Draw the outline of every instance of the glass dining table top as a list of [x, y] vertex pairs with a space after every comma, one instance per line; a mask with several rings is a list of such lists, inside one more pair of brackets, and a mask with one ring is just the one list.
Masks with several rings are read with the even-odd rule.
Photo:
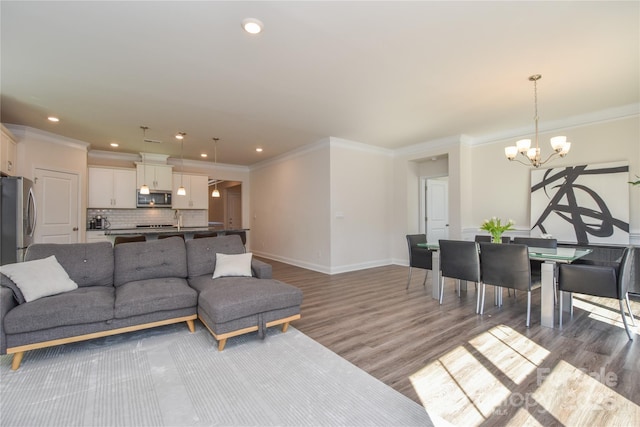
[[[592, 252], [592, 249], [583, 249], [563, 247], [552, 248], [528, 247], [529, 257], [530, 259], [542, 261], [553, 261], [570, 263]], [[439, 243], [420, 243], [416, 246], [436, 251], [439, 250]]]

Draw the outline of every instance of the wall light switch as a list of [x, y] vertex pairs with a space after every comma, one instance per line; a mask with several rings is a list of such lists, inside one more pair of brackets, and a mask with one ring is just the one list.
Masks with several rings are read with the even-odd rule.
[[335, 216], [337, 220], [338, 219], [344, 219], [344, 213], [342, 212], [336, 212]]

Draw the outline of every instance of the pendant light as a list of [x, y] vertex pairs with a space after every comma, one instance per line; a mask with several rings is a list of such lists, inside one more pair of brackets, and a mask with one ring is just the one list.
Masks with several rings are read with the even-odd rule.
[[175, 137], [181, 141], [181, 184], [177, 191], [177, 195], [180, 196], [186, 196], [186, 190], [183, 184], [183, 148], [184, 138], [187, 134], [184, 132], [179, 132]]
[[[215, 140], [214, 141], [214, 165], [217, 165], [217, 143], [219, 139], [215, 137], [211, 139]], [[218, 191], [217, 184], [218, 180], [216, 180], [214, 186], [214, 190], [213, 190], [211, 195], [215, 198], [219, 198], [220, 196], [220, 192]]]
[[[140, 186], [139, 193], [142, 195], [149, 195], [150, 191], [149, 186], [145, 183]], [[142, 158], [143, 164], [143, 182], [146, 182], [146, 163], [144, 157]], [[140, 127], [143, 131], [143, 142], [145, 138], [146, 140], [146, 130], [149, 128], [146, 126], [140, 126]]]
[[[537, 83], [543, 76], [539, 74], [535, 74], [529, 77], [529, 81], [533, 82], [534, 90], [534, 102], [535, 110], [534, 114], [535, 130], [535, 147], [531, 147], [532, 139], [524, 139], [517, 141], [515, 146], [511, 146], [505, 147], [505, 155], [509, 161], [516, 161], [526, 166], [531, 166], [538, 168], [554, 158], [556, 156], [565, 157], [570, 150], [571, 142], [568, 142], [566, 136], [556, 136], [551, 138], [550, 142], [553, 152], [544, 160], [542, 160], [538, 139], [538, 134], [539, 130], [538, 125], [538, 108]], [[519, 152], [528, 162], [523, 162], [516, 158]]]

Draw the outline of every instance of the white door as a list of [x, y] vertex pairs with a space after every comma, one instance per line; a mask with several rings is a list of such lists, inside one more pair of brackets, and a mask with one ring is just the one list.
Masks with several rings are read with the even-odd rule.
[[428, 179], [426, 187], [426, 229], [427, 241], [431, 243], [438, 242], [439, 239], [448, 239], [449, 234], [448, 205], [448, 181], [442, 180]]
[[78, 215], [79, 195], [78, 184], [79, 178], [77, 174], [60, 172], [43, 169], [36, 169], [34, 183], [37, 211], [37, 220], [34, 241], [38, 243], [79, 243], [79, 232]]
[[232, 229], [238, 229], [242, 228], [241, 209], [241, 193], [229, 191], [227, 191], [227, 228]]

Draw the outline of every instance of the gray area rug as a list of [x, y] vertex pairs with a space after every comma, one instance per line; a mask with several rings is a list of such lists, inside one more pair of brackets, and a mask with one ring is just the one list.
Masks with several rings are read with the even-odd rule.
[[229, 339], [223, 352], [217, 352], [215, 340], [200, 323], [196, 322], [196, 333], [190, 334], [185, 324], [175, 325], [34, 351], [27, 353], [18, 372], [10, 370], [11, 356], [0, 356], [0, 425], [5, 426], [244, 426], [290, 425], [345, 426], [378, 425], [386, 426], [417, 425], [432, 425], [432, 421], [424, 408], [376, 379], [294, 328], [283, 334], [279, 328], [270, 328], [266, 340], [260, 340], [255, 333]]

